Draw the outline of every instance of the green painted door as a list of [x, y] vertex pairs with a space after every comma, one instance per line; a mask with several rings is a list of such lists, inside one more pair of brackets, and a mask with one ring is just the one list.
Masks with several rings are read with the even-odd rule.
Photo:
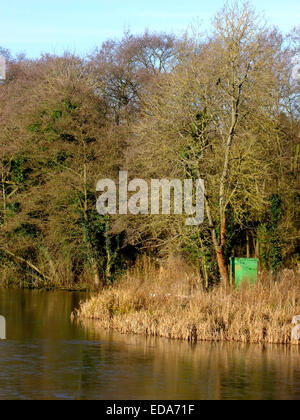
[[231, 282], [235, 284], [239, 288], [243, 282], [247, 282], [250, 284], [256, 284], [258, 279], [258, 266], [259, 260], [254, 258], [231, 258], [230, 262], [231, 276]]

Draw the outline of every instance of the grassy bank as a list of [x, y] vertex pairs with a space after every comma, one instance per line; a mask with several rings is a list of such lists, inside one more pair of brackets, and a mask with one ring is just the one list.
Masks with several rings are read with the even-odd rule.
[[291, 342], [292, 319], [296, 314], [300, 314], [300, 274], [286, 270], [282, 272], [276, 283], [270, 274], [262, 275], [258, 284], [252, 287], [245, 285], [239, 290], [229, 289], [221, 285], [207, 291], [203, 289], [198, 277], [181, 264], [172, 263], [163, 268], [155, 268], [148, 260], [144, 260], [143, 264], [130, 271], [118, 284], [103, 291], [86, 302], [82, 303], [80, 309], [75, 315], [80, 319], [96, 319], [100, 328], [113, 329], [123, 333], [131, 333], [192, 341], [232, 341], [250, 343], [262, 343], [287, 344]]

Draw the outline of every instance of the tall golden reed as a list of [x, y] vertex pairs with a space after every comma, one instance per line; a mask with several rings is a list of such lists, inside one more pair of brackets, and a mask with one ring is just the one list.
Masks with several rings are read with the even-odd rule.
[[101, 328], [117, 330], [122, 333], [131, 333], [193, 341], [232, 341], [250, 343], [262, 343], [287, 344], [291, 342], [292, 319], [294, 315], [300, 314], [300, 274], [289, 270], [283, 271], [276, 282], [269, 273], [264, 273], [256, 286], [243, 285], [240, 289], [228, 288], [222, 285], [216, 286], [210, 290], [204, 290], [198, 276], [194, 273], [180, 260], [172, 260], [163, 267], [156, 267], [148, 258], [144, 258], [115, 285], [103, 291], [82, 304], [76, 315], [79, 319], [97, 319]]

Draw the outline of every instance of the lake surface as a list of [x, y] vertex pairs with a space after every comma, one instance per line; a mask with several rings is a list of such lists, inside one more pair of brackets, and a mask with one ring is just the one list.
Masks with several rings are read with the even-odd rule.
[[265, 347], [253, 345], [200, 343], [195, 345], [162, 339], [154, 339], [135, 336], [124, 336], [110, 332], [101, 331], [93, 321], [78, 325], [70, 321], [70, 314], [86, 296], [82, 293], [26, 291], [0, 289], [0, 314], [6, 318], [7, 339], [0, 341], [0, 400], [11, 399], [79, 399], [127, 399], [131, 400], [156, 399], [190, 399], [194, 400], [213, 399], [217, 400], [234, 399], [300, 399], [300, 347], [269, 346]]

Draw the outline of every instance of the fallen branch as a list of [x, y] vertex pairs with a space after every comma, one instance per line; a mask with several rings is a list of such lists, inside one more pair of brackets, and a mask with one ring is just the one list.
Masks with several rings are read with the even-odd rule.
[[50, 277], [47, 276], [43, 273], [34, 265], [29, 261], [24, 259], [24, 258], [18, 256], [6, 249], [2, 248], [0, 248], [0, 250], [7, 254], [7, 255], [11, 257], [17, 261], [21, 262], [25, 264], [38, 274], [43, 278], [49, 280], [50, 280]]

